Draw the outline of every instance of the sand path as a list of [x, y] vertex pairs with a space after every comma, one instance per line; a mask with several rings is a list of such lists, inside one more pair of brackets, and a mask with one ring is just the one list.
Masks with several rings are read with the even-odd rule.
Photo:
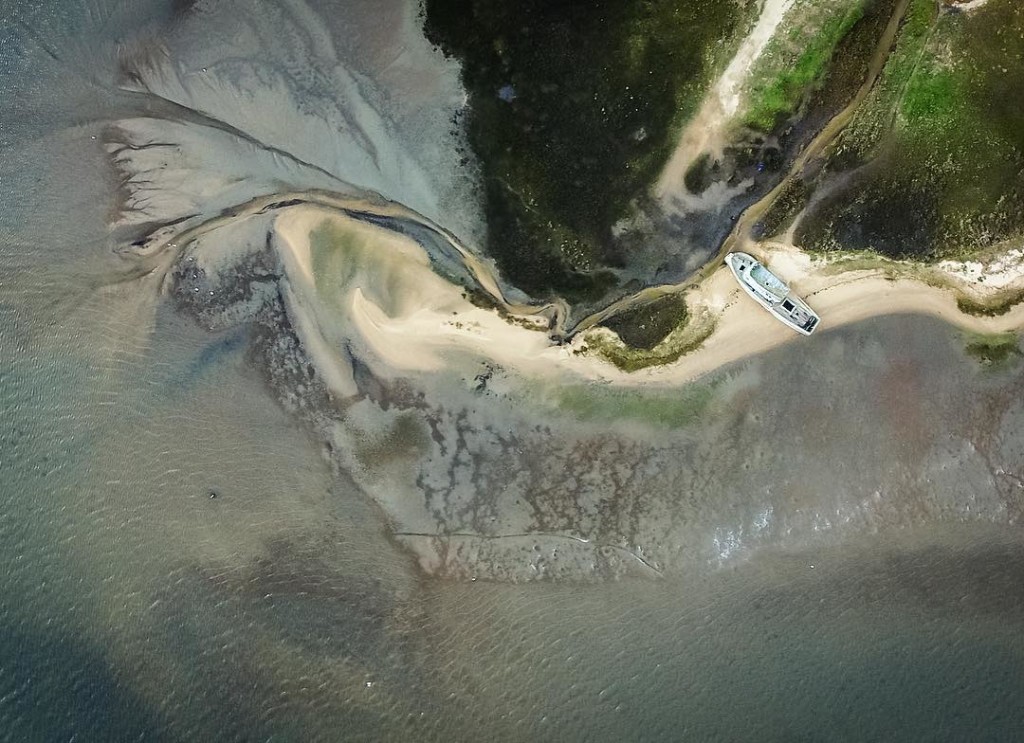
[[730, 63], [706, 96], [698, 112], [685, 128], [673, 153], [655, 185], [655, 193], [660, 199], [682, 192], [683, 179], [688, 168], [703, 152], [720, 153], [726, 129], [740, 105], [740, 90], [754, 63], [761, 55], [795, 0], [766, 0], [758, 20], [751, 32], [744, 40]]

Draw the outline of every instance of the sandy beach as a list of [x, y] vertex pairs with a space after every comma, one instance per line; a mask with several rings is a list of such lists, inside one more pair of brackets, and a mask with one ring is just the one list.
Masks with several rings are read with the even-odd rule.
[[[558, 345], [549, 339], [533, 316], [510, 321], [469, 301], [460, 287], [433, 272], [426, 249], [409, 239], [313, 205], [287, 208], [274, 222], [277, 245], [288, 275], [290, 310], [306, 349], [341, 396], [355, 394], [350, 368], [339, 360], [338, 349], [345, 347], [384, 376], [455, 371], [466, 373], [484, 363], [495, 363], [529, 378], [590, 380], [625, 386], [673, 386], [690, 382], [723, 366], [804, 339], [774, 319], [743, 294], [725, 265], [686, 293], [690, 317], [714, 327], [707, 339], [696, 349], [672, 363], [627, 374], [587, 349], [594, 334], [611, 334], [601, 327], [581, 334], [568, 344]], [[1024, 284], [1016, 263], [996, 260], [987, 265], [945, 263], [926, 270], [912, 264], [880, 263], [878, 267], [841, 271], [842, 263], [814, 259], [793, 246], [768, 242], [751, 249], [817, 311], [822, 319], [818, 334], [873, 317], [897, 314], [926, 314], [973, 333], [1004, 333], [1024, 328], [1024, 305], [994, 317], [964, 314], [957, 306], [958, 295], [980, 300]], [[343, 250], [335, 259], [351, 266], [334, 286], [317, 280], [311, 246], [312, 234], [323, 225], [331, 225], [338, 235], [363, 241], [373, 251], [355, 259]], [[932, 284], [911, 274], [928, 270]]]
[[[883, 267], [836, 272], [834, 264], [814, 260], [798, 249], [781, 243], [759, 244], [756, 254], [821, 316], [821, 323], [815, 333], [827, 333], [831, 329], [875, 317], [899, 314], [917, 314], [937, 317], [954, 326], [973, 333], [1000, 333], [1016, 331], [1024, 327], [1024, 305], [1017, 305], [999, 316], [977, 316], [964, 313], [957, 306], [958, 293], [981, 301], [997, 292], [1024, 286], [1016, 266], [1008, 268], [996, 260], [991, 265], [998, 269], [988, 273], [978, 264], [973, 265], [974, 285], [964, 282], [963, 264], [945, 263], [933, 269], [935, 277], [944, 277], [949, 286], [944, 288], [909, 276], [915, 266], [905, 264], [906, 277], [891, 278]], [[691, 316], [710, 318], [715, 330], [700, 347], [674, 363], [629, 374], [593, 358], [586, 363], [587, 371], [597, 377], [621, 383], [679, 384], [695, 379], [724, 365], [791, 343], [799, 343], [804, 339], [777, 321], [743, 294], [725, 265], [686, 295]], [[981, 274], [987, 277], [983, 283], [976, 280]], [[575, 344], [585, 344], [585, 336]]]

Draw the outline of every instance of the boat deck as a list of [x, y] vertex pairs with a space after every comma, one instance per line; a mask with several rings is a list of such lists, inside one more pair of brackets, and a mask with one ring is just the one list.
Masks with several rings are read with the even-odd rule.
[[801, 299], [792, 292], [787, 284], [750, 255], [738, 252], [729, 254], [726, 258], [726, 263], [744, 291], [782, 322], [798, 332], [808, 335], [816, 328], [820, 320], [817, 314]]

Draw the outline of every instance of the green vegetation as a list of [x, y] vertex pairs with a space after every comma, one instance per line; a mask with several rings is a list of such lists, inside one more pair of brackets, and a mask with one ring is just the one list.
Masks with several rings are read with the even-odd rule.
[[1013, 357], [1019, 357], [1021, 353], [1018, 336], [1013, 333], [1002, 333], [998, 334], [969, 334], [965, 348], [966, 353], [986, 366], [998, 366], [1004, 364]]
[[759, 235], [763, 237], [772, 237], [781, 233], [804, 207], [811, 192], [806, 183], [801, 177], [794, 177], [785, 184], [782, 190], [770, 206], [757, 227]]
[[713, 384], [692, 384], [668, 393], [657, 393], [650, 390], [634, 390], [600, 386], [572, 386], [559, 388], [557, 395], [557, 406], [584, 421], [608, 421], [631, 420], [668, 427], [680, 427], [692, 423], [705, 411], [713, 396], [714, 388]]
[[957, 297], [957, 306], [960, 311], [974, 316], [993, 317], [1001, 316], [1007, 313], [1015, 306], [1024, 301], [1024, 290], [1019, 290], [1003, 294], [986, 301], [980, 301], [964, 296]]
[[653, 366], [669, 364], [700, 347], [713, 331], [714, 327], [711, 322], [696, 322], [689, 320], [678, 324], [662, 341], [652, 348], [648, 349], [632, 347], [616, 339], [595, 333], [587, 338], [587, 350], [594, 352], [623, 371], [634, 372]]
[[911, 0], [911, 4], [901, 26], [896, 43], [876, 84], [839, 138], [832, 154], [831, 164], [834, 169], [844, 169], [862, 164], [875, 154], [883, 136], [891, 127], [908, 83], [921, 59], [937, 18], [937, 7], [934, 0]]
[[806, 19], [801, 27], [791, 29], [788, 34], [779, 34], [767, 47], [748, 85], [748, 107], [743, 120], [744, 125], [757, 130], [769, 132], [775, 129], [781, 119], [793, 113], [808, 93], [823, 80], [838, 45], [864, 15], [868, 0], [857, 0], [848, 6], [816, 3], [809, 0], [789, 11], [788, 17]]
[[900, 111], [908, 128], [913, 130], [938, 124], [944, 128], [956, 122], [956, 113], [962, 100], [962, 92], [958, 90], [957, 80], [950, 71], [937, 67], [920, 71], [912, 77], [911, 82], [907, 87], [900, 105]]
[[[1024, 106], [1024, 6], [1012, 0], [994, 0], [972, 14], [937, 13], [933, 0], [916, 0], [878, 86], [840, 140], [829, 164], [829, 172], [848, 170], [870, 163], [802, 225], [797, 237], [802, 246], [824, 249], [838, 244], [852, 249], [869, 248], [894, 257], [930, 260], [969, 257], [1024, 235]], [[992, 308], [963, 300], [964, 311], [991, 312]]]
[[504, 273], [519, 287], [535, 294], [557, 292], [572, 298], [594, 298], [614, 284], [614, 275], [600, 268], [617, 264], [612, 228], [644, 193], [671, 152], [675, 133], [695, 109], [710, 77], [716, 56], [730, 49], [720, 41], [731, 36], [748, 4], [715, 0], [519, 0], [425, 0], [426, 32], [432, 41], [463, 62], [463, 80], [471, 98], [468, 123], [469, 143], [480, 158], [489, 231], [488, 246]]
[[625, 344], [635, 349], [651, 350], [666, 338], [672, 330], [684, 323], [687, 316], [685, 299], [677, 295], [669, 295], [644, 306], [635, 308], [606, 320], [602, 325], [614, 331]]

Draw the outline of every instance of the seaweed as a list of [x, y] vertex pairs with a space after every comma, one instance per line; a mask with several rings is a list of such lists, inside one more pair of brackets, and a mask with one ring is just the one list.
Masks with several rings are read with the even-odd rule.
[[633, 349], [651, 350], [666, 338], [670, 332], [686, 320], [687, 315], [685, 300], [679, 296], [672, 295], [661, 298], [641, 307], [637, 307], [605, 320], [602, 325], [614, 331], [625, 344]]
[[558, 407], [585, 421], [609, 421], [632, 420], [673, 428], [691, 424], [703, 414], [712, 400], [716, 384], [712, 383], [695, 383], [669, 393], [653, 393], [649, 390], [641, 392], [633, 390], [590, 386], [571, 386], [560, 388], [557, 394]]
[[958, 297], [957, 302], [958, 309], [965, 314], [981, 317], [998, 317], [1006, 314], [1015, 306], [1024, 301], [1024, 290], [1016, 290], [986, 301], [981, 301], [965, 296]]

